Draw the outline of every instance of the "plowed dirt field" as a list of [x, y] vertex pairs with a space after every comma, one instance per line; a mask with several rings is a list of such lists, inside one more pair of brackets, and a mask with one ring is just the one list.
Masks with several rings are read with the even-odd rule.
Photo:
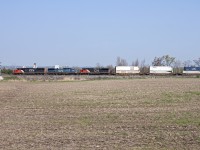
[[44, 82], [4, 81], [0, 82], [0, 149], [27, 149], [32, 150], [39, 149], [43, 150], [48, 149], [64, 149], [75, 150], [84, 149], [88, 150], [101, 149], [109, 150], [116, 149], [128, 150], [137, 149], [200, 149], [200, 79], [163, 78], [161, 79], [128, 79], [83, 81], [53, 82]]

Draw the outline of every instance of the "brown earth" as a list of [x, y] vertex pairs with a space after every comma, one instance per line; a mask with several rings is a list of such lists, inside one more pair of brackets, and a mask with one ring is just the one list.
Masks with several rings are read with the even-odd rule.
[[12, 81], [0, 81], [0, 149], [42, 149], [67, 149], [71, 150], [86, 149], [92, 150], [97, 149], [103, 149], [107, 150], [114, 149], [172, 149], [200, 149], [200, 79], [163, 78], [159, 79], [134, 79], [79, 81], [57, 82], [34, 82]]

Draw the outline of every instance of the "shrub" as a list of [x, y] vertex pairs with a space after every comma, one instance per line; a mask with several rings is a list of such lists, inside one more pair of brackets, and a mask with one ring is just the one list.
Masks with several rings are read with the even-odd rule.
[[12, 70], [10, 69], [3, 69], [2, 68], [1, 73], [6, 74], [10, 74], [8, 75], [12, 74]]

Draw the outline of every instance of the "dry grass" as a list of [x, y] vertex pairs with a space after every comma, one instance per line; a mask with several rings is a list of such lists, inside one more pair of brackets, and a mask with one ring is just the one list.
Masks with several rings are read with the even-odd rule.
[[110, 149], [178, 149], [200, 149], [200, 79], [183, 79], [167, 78], [165, 79], [143, 79], [121, 80], [82, 81], [68, 82], [26, 82], [18, 81], [14, 82], [8, 81], [0, 83], [0, 149], [61, 149]]

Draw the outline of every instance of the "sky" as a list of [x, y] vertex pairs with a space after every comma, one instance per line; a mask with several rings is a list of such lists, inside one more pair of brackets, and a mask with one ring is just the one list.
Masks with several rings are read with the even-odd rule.
[[149, 65], [155, 57], [159, 57], [167, 54], [183, 61], [196, 59], [200, 57], [200, 0], [106, 0], [0, 0], [0, 62], [4, 65], [8, 65], [29, 66], [36, 62], [38, 66], [51, 66], [55, 65], [72, 66], [96, 66], [97, 62], [101, 65], [115, 65], [118, 56], [124, 59], [130, 64], [137, 59], [141, 60], [145, 59]]

